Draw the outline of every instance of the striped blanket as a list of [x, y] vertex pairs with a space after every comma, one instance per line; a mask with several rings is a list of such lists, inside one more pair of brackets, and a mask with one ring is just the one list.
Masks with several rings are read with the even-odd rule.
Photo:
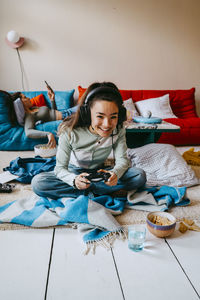
[[88, 196], [82, 195], [76, 198], [62, 198], [55, 200], [49, 198], [41, 197], [34, 195], [30, 198], [16, 200], [0, 207], [0, 223], [13, 223], [33, 227], [44, 227], [64, 225], [72, 225], [77, 227], [82, 235], [84, 243], [86, 244], [86, 254], [92, 249], [95, 251], [96, 245], [100, 244], [109, 248], [116, 238], [125, 239], [126, 233], [120, 224], [116, 220], [113, 215], [117, 215], [122, 213], [125, 207], [136, 209], [141, 209], [149, 211], [154, 210], [166, 210], [170, 207], [176, 205], [187, 205], [191, 202], [185, 196], [186, 188], [176, 188], [165, 186], [157, 188], [152, 187], [136, 193], [133, 191], [129, 193], [128, 198], [116, 198], [106, 195], [95, 197], [91, 192]]
[[116, 237], [122, 239], [126, 239], [126, 234], [121, 225], [117, 222], [113, 216], [119, 214], [123, 211], [126, 199], [114, 199], [110, 196], [101, 196], [94, 198], [93, 194], [86, 196], [83, 195], [76, 198], [62, 198], [55, 200], [49, 198], [41, 197], [34, 194], [28, 199], [21, 199], [13, 201], [0, 207], [0, 223], [14, 223], [37, 228], [53, 226], [66, 225], [77, 226], [79, 231], [83, 235], [83, 240], [86, 245], [86, 253], [88, 253], [91, 248], [94, 252], [97, 245], [100, 244], [109, 248], [112, 244]]

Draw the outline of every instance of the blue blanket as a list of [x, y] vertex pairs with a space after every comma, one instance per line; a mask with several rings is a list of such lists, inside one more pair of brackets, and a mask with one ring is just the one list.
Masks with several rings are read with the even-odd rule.
[[10, 162], [10, 166], [3, 168], [4, 171], [8, 171], [12, 174], [19, 176], [16, 180], [23, 183], [31, 183], [32, 178], [36, 175], [42, 172], [48, 172], [54, 170], [54, 168], [56, 164], [56, 158], [55, 156], [50, 158], [43, 158], [39, 156], [35, 156], [33, 159], [33, 157], [29, 158], [24, 158], [18, 157]]
[[[76, 198], [62, 198], [55, 200], [38, 196], [33, 194], [32, 198], [16, 200], [0, 207], [0, 223], [13, 223], [33, 227], [42, 227], [77, 224], [76, 225], [83, 237], [83, 240], [87, 247], [86, 252], [87, 252], [91, 249], [95, 250], [96, 245], [101, 244], [109, 248], [115, 239], [116, 238], [126, 239], [126, 234], [121, 225], [116, 220], [112, 215], [117, 215], [122, 213], [125, 207], [134, 208], [134, 205], [142, 202], [147, 211], [149, 206], [148, 199], [148, 194], [150, 198], [154, 197], [154, 210], [167, 210], [169, 207], [177, 205], [187, 205], [191, 202], [185, 196], [186, 188], [176, 188], [164, 186], [164, 187], [145, 188], [146, 198], [143, 197], [143, 202], [135, 200], [135, 204], [133, 203], [133, 199], [121, 198], [113, 198], [109, 195], [105, 195], [96, 197], [91, 193], [87, 196], [82, 195]], [[146, 206], [144, 205], [146, 199]]]
[[[83, 236], [83, 240], [87, 246], [87, 251], [91, 249], [95, 250], [97, 244], [107, 245], [109, 247], [115, 238], [125, 238], [126, 234], [120, 224], [115, 219], [112, 214], [117, 214], [122, 213], [125, 203], [122, 199], [114, 199], [110, 196], [102, 196], [94, 198], [93, 194], [86, 196], [82, 195], [77, 198], [62, 198], [55, 200], [38, 196], [33, 194], [32, 198], [16, 200], [0, 207], [0, 223], [13, 223], [33, 227], [44, 227], [76, 224], [80, 232]], [[108, 209], [104, 206], [109, 206], [109, 209]]]
[[183, 206], [188, 205], [190, 204], [190, 200], [186, 197], [186, 187], [180, 187], [162, 186], [158, 187], [152, 186], [154, 187], [148, 187], [141, 189], [137, 191], [132, 191], [128, 192], [127, 203], [126, 207], [139, 210], [150, 211], [165, 211], [169, 209], [174, 206]]

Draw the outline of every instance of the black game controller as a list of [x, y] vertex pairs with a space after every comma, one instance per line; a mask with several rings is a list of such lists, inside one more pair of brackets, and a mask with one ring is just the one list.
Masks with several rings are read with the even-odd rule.
[[97, 173], [92, 173], [87, 176], [84, 177], [90, 181], [96, 181], [96, 182], [104, 180], [104, 181], [108, 181], [108, 180], [111, 175], [110, 173], [106, 172], [95, 172]]
[[9, 184], [1, 184], [0, 182], [0, 193], [8, 193], [12, 192], [12, 186]]

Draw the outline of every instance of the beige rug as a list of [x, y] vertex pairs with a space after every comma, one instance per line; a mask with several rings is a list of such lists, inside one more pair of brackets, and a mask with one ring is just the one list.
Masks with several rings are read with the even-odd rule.
[[[192, 187], [187, 189], [187, 197], [190, 199], [191, 203], [189, 206], [183, 207], [173, 207], [169, 212], [173, 214], [177, 219], [178, 222], [184, 217], [193, 219], [200, 220], [200, 185]], [[31, 185], [23, 184], [14, 182], [12, 183], [17, 183], [12, 193], [9, 194], [3, 193], [0, 194], [0, 205], [3, 205], [12, 201], [23, 198], [30, 197], [33, 193], [31, 189]], [[122, 225], [128, 225], [136, 223], [146, 223], [146, 216], [149, 212], [144, 211], [125, 209], [123, 213], [116, 217], [117, 221]], [[27, 157], [34, 157], [34, 152], [32, 151], [14, 152], [0, 151], [0, 172], [2, 172], [4, 167], [9, 165], [10, 161], [20, 156], [24, 158]], [[0, 230], [17, 229], [24, 229], [29, 228], [22, 225], [8, 224], [0, 224]], [[200, 167], [193, 167], [194, 170], [198, 178], [200, 178]], [[179, 152], [183, 152], [183, 148], [181, 148]], [[189, 149], [190, 147], [185, 148]]]

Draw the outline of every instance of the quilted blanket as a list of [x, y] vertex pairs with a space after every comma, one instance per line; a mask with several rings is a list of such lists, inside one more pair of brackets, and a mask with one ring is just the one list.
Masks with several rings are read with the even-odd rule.
[[87, 195], [82, 195], [76, 198], [62, 198], [55, 200], [49, 198], [41, 197], [34, 195], [30, 198], [16, 200], [0, 207], [0, 223], [13, 223], [33, 227], [44, 227], [66, 225], [76, 226], [81, 234], [86, 247], [86, 254], [92, 249], [94, 253], [97, 245], [101, 245], [110, 248], [116, 238], [122, 239], [126, 239], [126, 232], [116, 220], [113, 215], [117, 215], [122, 213], [125, 207], [140, 209], [138, 205], [143, 207], [144, 210], [152, 210], [166, 210], [170, 207], [176, 205], [187, 205], [191, 202], [185, 196], [186, 188], [175, 188], [166, 186], [164, 187], [149, 187], [142, 191], [129, 193], [128, 198], [114, 198], [108, 195], [98, 196], [96, 197], [91, 193]]

